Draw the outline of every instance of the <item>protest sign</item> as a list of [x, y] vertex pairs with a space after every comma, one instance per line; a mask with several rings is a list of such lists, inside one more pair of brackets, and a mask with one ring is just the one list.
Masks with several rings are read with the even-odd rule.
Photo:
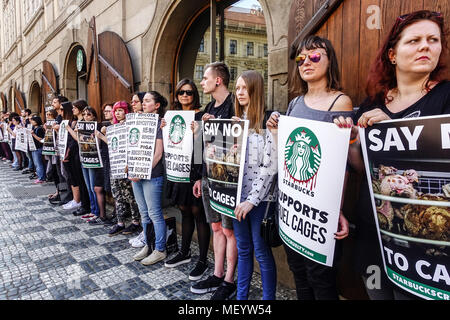
[[291, 117], [281, 116], [279, 121], [278, 138], [279, 227], [280, 237], [289, 247], [298, 253], [318, 263], [329, 266], [333, 265], [335, 243], [334, 234], [338, 230], [338, 225], [348, 151], [350, 130], [339, 129], [336, 124]]
[[57, 154], [55, 146], [55, 133], [52, 127], [55, 123], [55, 120], [48, 120], [45, 125], [46, 125], [46, 128], [43, 147], [42, 155], [52, 155], [50, 156], [57, 155]]
[[28, 148], [28, 143], [26, 129], [24, 128], [16, 128], [15, 131], [16, 135], [15, 144], [15, 149], [20, 151], [27, 152]]
[[165, 158], [165, 167], [168, 181], [176, 182], [189, 183], [190, 181], [191, 163], [193, 148], [193, 134], [191, 128], [191, 124], [195, 117], [195, 111], [167, 111], [164, 117], [167, 123], [167, 124], [163, 129], [163, 135]]
[[361, 142], [374, 215], [377, 226], [378, 236], [386, 274], [395, 285], [421, 298], [432, 300], [450, 300], [450, 278], [449, 274], [450, 260], [450, 116], [437, 116], [381, 122], [366, 129], [360, 129]]
[[126, 115], [127, 135], [127, 153], [128, 175], [129, 178], [147, 179], [151, 179], [151, 175], [153, 162], [155, 143], [159, 123], [158, 120], [158, 114], [150, 113], [132, 113]]
[[220, 213], [235, 218], [234, 210], [240, 202], [244, 167], [247, 143], [249, 121], [247, 120], [237, 122], [230, 120], [210, 120], [203, 123], [203, 132], [205, 159], [211, 208]]
[[125, 123], [108, 126], [106, 130], [106, 134], [108, 142], [108, 146], [110, 165], [110, 173], [112, 179], [122, 179], [127, 178], [127, 174], [125, 170], [127, 165], [127, 127]]
[[84, 168], [103, 168], [102, 159], [100, 155], [98, 139], [95, 134], [95, 130], [97, 129], [97, 122], [91, 121], [78, 121], [77, 124], [77, 132], [79, 148], [80, 158], [81, 163]]
[[32, 134], [32, 130], [33, 129], [29, 128], [25, 130], [27, 131], [26, 132], [28, 144], [28, 148], [30, 152], [36, 151], [36, 147]]
[[69, 120], [63, 120], [60, 125], [58, 137], [58, 153], [60, 157], [60, 160], [63, 161], [65, 157], [67, 148], [67, 143], [68, 137], [69, 131], [68, 133], [67, 127], [69, 124]]

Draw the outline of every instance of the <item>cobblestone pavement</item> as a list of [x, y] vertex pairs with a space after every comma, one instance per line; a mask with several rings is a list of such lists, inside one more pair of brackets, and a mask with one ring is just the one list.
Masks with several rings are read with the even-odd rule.
[[[108, 227], [89, 225], [58, 206], [51, 205], [47, 200], [47, 195], [54, 192], [54, 184], [33, 185], [26, 175], [22, 175], [20, 171], [14, 173], [9, 166], [0, 161], [0, 300], [61, 300], [65, 299], [96, 300], [118, 299], [123, 300], [196, 300], [210, 299], [211, 294], [197, 295], [190, 292], [191, 281], [187, 277], [193, 267], [192, 263], [173, 268], [166, 268], [162, 262], [146, 267], [132, 260], [133, 255], [140, 249], [132, 248], [127, 240], [137, 235], [108, 237]], [[254, 273], [249, 299], [260, 299], [262, 294], [259, 274]], [[277, 299], [284, 300], [294, 299], [295, 292], [278, 286]], [[213, 253], [209, 252], [209, 269], [204, 277], [208, 276], [213, 270]], [[198, 256], [198, 245], [193, 241], [192, 246], [193, 262]]]

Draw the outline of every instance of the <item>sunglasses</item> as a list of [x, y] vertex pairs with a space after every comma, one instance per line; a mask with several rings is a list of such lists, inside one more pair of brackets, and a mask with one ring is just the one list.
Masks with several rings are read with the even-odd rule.
[[92, 116], [92, 113], [84, 113], [81, 115], [86, 116]]
[[319, 52], [314, 52], [312, 53], [307, 55], [305, 54], [299, 54], [295, 59], [296, 62], [299, 67], [302, 66], [306, 59], [308, 57], [310, 61], [314, 63], [318, 63], [321, 59], [321, 55], [323, 55]]
[[181, 96], [185, 94], [187, 94], [189, 96], [193, 96], [194, 92], [190, 90], [182, 90], [178, 92], [178, 95], [182, 95]]

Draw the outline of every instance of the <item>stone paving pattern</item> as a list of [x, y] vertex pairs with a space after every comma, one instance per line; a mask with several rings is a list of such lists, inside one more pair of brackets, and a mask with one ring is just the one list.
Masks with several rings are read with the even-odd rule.
[[[166, 268], [162, 262], [146, 267], [132, 260], [133, 255], [140, 249], [131, 247], [127, 240], [137, 235], [120, 235], [113, 237], [108, 236], [109, 227], [89, 225], [58, 206], [51, 205], [47, 200], [47, 194], [55, 192], [54, 184], [33, 185], [26, 175], [22, 175], [20, 171], [15, 172], [4, 163], [0, 163], [0, 300], [174, 300], [208, 300], [212, 294], [197, 295], [190, 292], [191, 281], [187, 278], [198, 257], [198, 246], [194, 240], [191, 246], [192, 262], [175, 268]], [[259, 300], [262, 296], [260, 274], [254, 273], [249, 299]], [[279, 285], [277, 291], [277, 300], [295, 300], [295, 292]], [[213, 272], [213, 253], [209, 252], [209, 268], [204, 278]], [[179, 246], [182, 240], [178, 237]]]

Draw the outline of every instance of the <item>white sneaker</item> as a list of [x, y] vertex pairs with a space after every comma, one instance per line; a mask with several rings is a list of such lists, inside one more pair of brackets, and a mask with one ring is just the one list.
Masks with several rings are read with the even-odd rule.
[[68, 202], [62, 206], [64, 208], [62, 209], [67, 209], [68, 207], [72, 205], [73, 201], [74, 202], [76, 201], [72, 200]]
[[[166, 251], [164, 251], [162, 252], [155, 249], [152, 253], [152, 254], [147, 257], [141, 261], [141, 264], [146, 265], [151, 265], [163, 260], [167, 257]], [[147, 245], [146, 247], [148, 247]]]
[[129, 243], [131, 244], [137, 240], [140, 239], [138, 240], [143, 240], [145, 241], [144, 231], [142, 231], [139, 235], [130, 239], [129, 238]]
[[144, 246], [136, 255], [135, 254], [133, 258], [135, 261], [139, 261], [142, 260], [148, 256], [149, 252], [149, 248], [148, 246]]
[[73, 200], [71, 201], [73, 202], [70, 202], [63, 206], [63, 209], [68, 210], [72, 210], [77, 209], [81, 207], [81, 201], [78, 203]]

